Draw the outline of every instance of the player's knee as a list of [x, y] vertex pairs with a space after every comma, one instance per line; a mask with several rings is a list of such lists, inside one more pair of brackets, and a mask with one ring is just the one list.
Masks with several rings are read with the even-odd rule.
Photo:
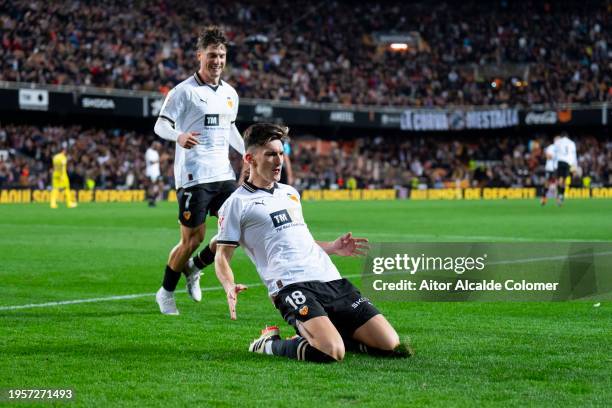
[[202, 241], [201, 239], [198, 239], [198, 237], [194, 237], [188, 241], [188, 246], [187, 244], [190, 253], [191, 253], [195, 252], [198, 248]]
[[334, 342], [334, 343], [331, 356], [337, 361], [341, 361], [344, 359], [345, 353], [345, 349], [344, 345], [342, 341], [338, 342]]
[[345, 349], [344, 345], [342, 341], [328, 341], [330, 342], [325, 342], [318, 347], [317, 348], [337, 361], [342, 361], [344, 357], [345, 353]]
[[197, 250], [202, 241], [202, 239], [196, 235], [188, 237], [188, 238], [181, 241], [181, 245], [184, 250], [185, 251], [190, 253], [190, 254]]
[[383, 350], [390, 351], [391, 351], [397, 348], [400, 344], [400, 340], [398, 334], [394, 331], [391, 333], [389, 333], [381, 339], [380, 340], [379, 348]]

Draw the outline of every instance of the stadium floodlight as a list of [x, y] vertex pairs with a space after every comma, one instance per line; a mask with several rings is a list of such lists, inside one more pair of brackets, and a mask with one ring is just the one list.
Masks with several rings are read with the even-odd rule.
[[406, 43], [391, 43], [389, 47], [393, 51], [400, 52], [409, 50], [408, 49], [408, 44]]

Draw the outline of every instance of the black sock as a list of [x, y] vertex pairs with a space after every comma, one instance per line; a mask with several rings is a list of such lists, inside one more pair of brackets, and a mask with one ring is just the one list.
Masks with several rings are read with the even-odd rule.
[[284, 356], [293, 359], [315, 362], [332, 362], [336, 361], [334, 358], [311, 346], [305, 338], [297, 336], [293, 339], [287, 340], [278, 339], [272, 341], [272, 353], [277, 356]]
[[413, 353], [409, 347], [402, 344], [398, 345], [395, 349], [391, 350], [385, 350], [372, 347], [366, 345], [351, 338], [342, 337], [346, 350], [351, 352], [367, 354], [372, 356], [381, 357], [388, 357], [405, 358], [410, 357]]
[[199, 269], [203, 269], [214, 262], [215, 255], [208, 244], [200, 253], [195, 255], [192, 259], [194, 263]]
[[562, 184], [557, 187], [558, 196], [561, 198], [563, 198], [565, 190], [565, 184]]
[[181, 275], [180, 273], [175, 271], [167, 264], [165, 271], [164, 277], [162, 285], [164, 289], [172, 293], [176, 288]]

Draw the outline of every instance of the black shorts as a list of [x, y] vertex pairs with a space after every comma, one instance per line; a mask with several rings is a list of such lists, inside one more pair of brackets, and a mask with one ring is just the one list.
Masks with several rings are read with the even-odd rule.
[[557, 177], [559, 178], [563, 178], [565, 179], [569, 174], [570, 166], [567, 162], [561, 161], [559, 161], [557, 165]]
[[322, 316], [328, 316], [331, 321], [342, 336], [349, 337], [361, 326], [373, 317], [380, 313], [368, 298], [363, 297], [355, 286], [346, 279], [341, 279], [328, 282], [308, 281], [288, 285], [279, 291], [275, 298], [275, 305], [287, 323], [293, 326], [298, 334], [297, 321], [305, 322], [312, 318]]
[[177, 200], [179, 204], [179, 220], [182, 225], [192, 228], [198, 227], [204, 223], [207, 214], [216, 216], [218, 211], [224, 202], [236, 189], [236, 183], [232, 180], [201, 184], [186, 188], [179, 189], [177, 193]]

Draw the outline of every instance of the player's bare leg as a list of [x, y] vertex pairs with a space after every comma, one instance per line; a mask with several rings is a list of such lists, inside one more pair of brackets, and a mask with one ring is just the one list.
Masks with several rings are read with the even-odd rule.
[[308, 342], [311, 346], [333, 358], [337, 361], [341, 361], [344, 357], [345, 352], [344, 343], [340, 334], [327, 316], [320, 316], [310, 319], [305, 322], [298, 321], [298, 328], [301, 334]]
[[354, 333], [351, 339], [344, 339], [347, 350], [365, 353], [376, 356], [389, 357], [410, 357], [413, 353], [408, 344], [402, 344], [397, 333], [383, 315], [380, 314], [373, 317], [357, 329]]
[[370, 347], [389, 351], [393, 350], [399, 346], [400, 342], [399, 336], [393, 327], [389, 323], [383, 315], [380, 314], [373, 317], [355, 331], [352, 338]]
[[311, 319], [306, 322], [297, 322], [300, 335], [287, 340], [281, 340], [278, 327], [266, 327], [262, 332], [261, 337], [253, 341], [249, 347], [249, 351], [259, 353], [286, 357], [303, 361], [322, 362], [328, 362], [341, 361], [344, 357], [345, 351], [343, 339], [327, 316], [319, 316]]
[[181, 224], [181, 239], [177, 245], [171, 250], [168, 260], [168, 264], [174, 271], [182, 271], [190, 256], [199, 246], [203, 240], [205, 235], [205, 223], [195, 228], [190, 228]]
[[205, 225], [203, 224], [195, 228], [192, 228], [181, 225], [181, 238], [179, 243], [174, 247], [170, 253], [164, 276], [164, 280], [162, 286], [158, 291], [156, 295], [156, 300], [163, 314], [179, 314], [174, 298], [174, 292], [186, 263], [191, 255], [198, 247], [204, 238], [205, 232]]
[[188, 260], [185, 267], [185, 271], [186, 275], [198, 273], [203, 269], [214, 262], [215, 253], [216, 253], [217, 236], [216, 235], [211, 238], [209, 243], [203, 250], [196, 254]]

